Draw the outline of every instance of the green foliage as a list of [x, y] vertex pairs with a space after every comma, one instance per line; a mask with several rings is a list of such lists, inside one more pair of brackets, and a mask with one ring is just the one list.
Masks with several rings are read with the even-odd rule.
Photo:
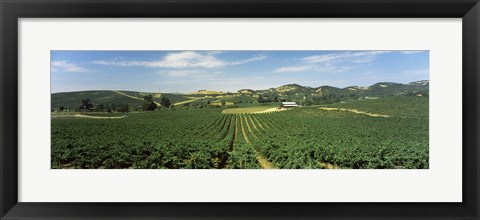
[[151, 95], [148, 95], [144, 96], [144, 102], [142, 104], [142, 110], [145, 111], [153, 111], [157, 108], [157, 104], [153, 101], [153, 96]]
[[146, 113], [129, 114], [127, 118], [107, 120], [73, 118], [69, 119], [52, 119], [52, 167], [57, 168], [73, 167], [78, 168], [107, 168], [111, 169], [134, 168], [167, 168], [171, 169], [184, 168], [192, 169], [211, 168], [225, 168], [229, 150], [231, 149], [231, 139], [233, 135], [233, 129], [229, 130], [233, 116], [222, 114], [217, 110], [206, 110], [164, 111], [158, 111]]
[[389, 97], [384, 99], [370, 100], [360, 100], [342, 104], [336, 104], [331, 106], [362, 110], [366, 112], [388, 114], [388, 118], [371, 116], [345, 111], [330, 111], [322, 110], [318, 107], [306, 107], [273, 114], [255, 115], [256, 120], [269, 127], [268, 132], [263, 132], [252, 144], [258, 147], [260, 153], [270, 159], [276, 167], [292, 169], [303, 168], [324, 168], [326, 163], [343, 168], [387, 169], [406, 168], [429, 168], [429, 147], [428, 98], [416, 97]]
[[258, 101], [258, 99], [254, 97], [246, 95], [238, 96], [234, 95], [236, 96], [230, 96], [222, 98], [222, 100], [226, 102], [241, 103], [257, 103]]
[[119, 112], [125, 113], [130, 112], [130, 108], [128, 104], [120, 104], [122, 105], [118, 105], [116, 109], [117, 109], [118, 113]]
[[143, 97], [146, 95], [152, 95], [154, 102], [160, 103], [161, 98], [163, 97], [167, 98], [173, 103], [189, 100], [189, 98], [187, 98], [182, 95], [177, 94], [161, 93], [160, 95], [155, 93], [150, 93], [127, 91], [118, 91], [124, 94], [129, 95], [127, 96], [123, 95], [113, 91], [102, 90], [98, 91], [85, 91], [71, 92], [57, 93], [51, 94], [51, 107], [56, 110], [60, 106], [73, 110], [79, 107], [79, 101], [87, 96], [90, 100], [90, 103], [94, 106], [100, 104], [108, 105], [124, 103], [129, 105], [132, 109], [136, 109], [138, 107], [142, 107], [143, 101]]
[[79, 110], [84, 111], [91, 111], [93, 107], [93, 104], [90, 103], [90, 99], [89, 98], [85, 98], [81, 100], [81, 104], [78, 108]]
[[[393, 117], [389, 118], [374, 117], [341, 111], [323, 111], [316, 108], [307, 108], [271, 114], [256, 116], [257, 119], [270, 126], [269, 131], [260, 136], [253, 144], [258, 146], [260, 153], [269, 158], [276, 167], [292, 169], [305, 168], [322, 168], [326, 163], [343, 168], [374, 168], [378, 169], [383, 168], [391, 169], [400, 168], [428, 168], [428, 119], [408, 118]], [[295, 123], [278, 123], [282, 121], [295, 121]]]
[[99, 104], [95, 106], [95, 111], [102, 112], [105, 110], [105, 105], [103, 104]]
[[421, 118], [428, 119], [429, 113], [429, 97], [424, 97], [396, 96], [392, 96], [390, 97], [383, 97], [376, 99], [354, 100], [343, 103], [336, 103], [330, 106], [335, 107], [352, 109], [356, 109], [367, 112], [391, 115], [398, 117], [411, 118]]
[[168, 106], [169, 108], [171, 104], [169, 99], [165, 97], [164, 96], [161, 100], [160, 104], [164, 107], [168, 108]]
[[[330, 105], [329, 107], [355, 109], [366, 112], [390, 115], [390, 117], [374, 117], [347, 111], [323, 110], [319, 107], [303, 107], [275, 113], [263, 114], [222, 114], [222, 109], [205, 108], [199, 109], [134, 113], [120, 119], [58, 118], [52, 119], [52, 136], [51, 163], [53, 168], [98, 168], [119, 169], [123, 168], [162, 169], [255, 169], [260, 168], [258, 157], [262, 156], [276, 167], [284, 169], [322, 168], [337, 167], [351, 169], [387, 169], [410, 168], [424, 169], [429, 167], [429, 140], [428, 97], [404, 96], [402, 97], [387, 97], [374, 100], [358, 100]], [[94, 115], [124, 115], [119, 113], [87, 112]], [[116, 106], [119, 112], [128, 111], [129, 105]], [[51, 114], [67, 114], [66, 112]]]

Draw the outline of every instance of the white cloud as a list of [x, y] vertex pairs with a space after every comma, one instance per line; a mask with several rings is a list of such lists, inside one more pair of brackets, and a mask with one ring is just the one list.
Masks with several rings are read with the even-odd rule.
[[415, 54], [422, 53], [426, 53], [427, 51], [416, 50], [414, 51], [401, 51], [402, 54]]
[[92, 62], [95, 64], [104, 65], [108, 65], [125, 66], [132, 66], [136, 65], [136, 62], [129, 62], [126, 58], [122, 57], [116, 57], [111, 61], [96, 61]]
[[374, 61], [376, 59], [377, 55], [382, 54], [389, 53], [392, 51], [362, 51], [358, 52], [349, 52], [331, 53], [323, 55], [316, 55], [302, 58], [301, 60], [308, 63], [323, 63], [342, 62], [363, 63], [370, 62]]
[[281, 67], [274, 70], [274, 72], [280, 73], [293, 72], [302, 72], [307, 70], [311, 70], [313, 67], [314, 66], [307, 65], [305, 66], [291, 66]]
[[163, 60], [151, 62], [152, 67], [182, 68], [193, 67], [202, 67], [209, 68], [222, 66], [226, 65], [224, 62], [218, 59], [211, 54], [207, 54], [203, 55], [199, 53], [191, 51], [184, 51], [186, 52], [171, 53], [167, 54]]
[[193, 51], [184, 51], [182, 52], [176, 52], [170, 53], [165, 56], [161, 60], [151, 61], [129, 61], [124, 58], [116, 58], [111, 61], [94, 61], [95, 64], [103, 65], [124, 66], [141, 66], [148, 67], [171, 68], [179, 68], [177, 69], [186, 68], [212, 68], [225, 66], [230, 65], [238, 65], [247, 63], [266, 59], [267, 57], [262, 55], [247, 59], [237, 61], [229, 62], [219, 59], [215, 55], [222, 53], [219, 51], [213, 51], [205, 53], [201, 53]]
[[192, 80], [201, 78], [204, 79], [215, 79], [225, 74], [222, 74], [224, 73], [220, 71], [202, 70], [182, 69], [181, 69], [173, 69], [169, 70], [162, 70], [155, 73], [166, 76], [169, 76], [169, 79], [175, 79], [173, 78], [180, 79], [186, 79], [191, 81]]
[[324, 55], [315, 55], [302, 58], [301, 60], [308, 63], [316, 63], [325, 62], [337, 59], [342, 57], [342, 55], [338, 54], [326, 54]]
[[252, 62], [259, 61], [267, 59], [267, 56], [263, 55], [260, 55], [252, 58], [239, 61], [237, 61], [229, 63], [229, 65], [238, 65], [247, 63]]
[[222, 51], [208, 51], [208, 53], [213, 55], [225, 53]]
[[161, 71], [160, 74], [165, 74], [171, 76], [185, 76], [193, 74], [195, 74], [199, 73], [198, 71], [188, 70], [169, 70], [167, 71]]
[[198, 78], [209, 78], [216, 77], [222, 74], [223, 73], [218, 71], [210, 72], [201, 71], [193, 70], [176, 69], [172, 70], [165, 70], [158, 72], [159, 74], [164, 75], [175, 77], [189, 77], [188, 79], [190, 80], [192, 79], [191, 77]]
[[56, 61], [52, 61], [51, 64], [51, 71], [57, 71], [74, 72], [84, 72], [88, 71], [88, 69], [81, 67], [67, 60], [58, 60]]
[[300, 72], [308, 70], [312, 70], [316, 72], [342, 72], [352, 68], [350, 65], [355, 64], [368, 63], [374, 61], [378, 55], [393, 52], [391, 51], [360, 51], [356, 52], [332, 52], [327, 54], [307, 56], [307, 57], [300, 58], [300, 63], [296, 65], [283, 67], [275, 69], [274, 72], [280, 73], [287, 72]]

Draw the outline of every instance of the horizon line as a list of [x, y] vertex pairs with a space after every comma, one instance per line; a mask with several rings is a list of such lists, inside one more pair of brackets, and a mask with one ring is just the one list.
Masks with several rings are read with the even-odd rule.
[[[327, 86], [341, 89], [345, 89], [351, 87], [369, 87], [376, 84], [381, 83], [391, 83], [407, 85], [411, 83], [425, 81], [429, 81], [429, 79], [424, 79], [426, 80], [419, 80], [406, 83], [401, 83], [389, 81], [383, 81], [377, 82], [369, 86], [362, 86], [352, 85], [344, 87], [340, 87], [328, 85], [323, 85], [315, 87], [301, 85], [297, 83], [292, 83], [281, 85], [276, 87], [272, 87], [264, 89], [254, 89], [246, 88], [240, 89], [236, 91], [230, 91], [214, 90], [204, 89], [202, 90], [215, 92], [230, 93], [238, 93], [238, 91], [243, 90], [252, 90], [256, 91], [261, 90], [266, 90], [283, 86], [296, 84], [302, 87], [313, 88], [318, 88]], [[130, 92], [149, 93], [154, 93], [152, 94], [158, 93], [163, 94], [161, 93], [168, 94], [186, 94], [199, 92], [199, 90], [184, 93], [180, 92], [162, 92], [154, 91], [156, 92], [144, 91], [135, 90], [115, 89], [92, 89], [88, 90], [75, 90], [69, 91], [53, 92], [55, 93], [49, 92], [52, 94], [66, 93], [77, 92], [99, 91], [126, 91]]]

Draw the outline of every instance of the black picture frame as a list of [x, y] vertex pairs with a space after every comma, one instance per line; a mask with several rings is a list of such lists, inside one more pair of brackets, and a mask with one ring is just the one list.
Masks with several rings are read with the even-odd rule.
[[[120, 0], [116, 1], [98, 0], [0, 0], [1, 29], [0, 50], [1, 54], [0, 95], [0, 218], [5, 219], [169, 219], [479, 219], [479, 147], [478, 143], [479, 125], [479, 101], [480, 5], [477, 0], [286, 0]], [[382, 18], [402, 17], [415, 18], [438, 18], [451, 17], [462, 18], [463, 54], [462, 92], [463, 110], [463, 187], [463, 203], [26, 203], [18, 202], [18, 155], [17, 151], [18, 137], [18, 23], [18, 18], [58, 18], [56, 17], [81, 18], [188, 17], [209, 17], [216, 18], [237, 17], [282, 18], [305, 17], [359, 17]]]

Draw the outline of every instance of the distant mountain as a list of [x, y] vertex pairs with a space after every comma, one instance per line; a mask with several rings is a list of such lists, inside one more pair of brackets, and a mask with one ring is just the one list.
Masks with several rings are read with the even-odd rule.
[[220, 91], [203, 90], [202, 90], [199, 90], [195, 92], [188, 93], [188, 95], [217, 95], [224, 94], [224, 92]]
[[274, 93], [283, 96], [301, 95], [320, 96], [338, 96], [336, 97], [353, 95], [364, 96], [382, 96], [405, 95], [412, 95], [417, 94], [428, 95], [429, 85], [429, 80], [423, 80], [404, 84], [389, 82], [380, 82], [367, 87], [351, 86], [343, 88], [339, 88], [331, 86], [309, 87], [296, 84], [289, 84], [264, 90], [259, 90], [243, 89], [238, 91], [239, 93], [246, 94], [265, 94]]
[[409, 85], [425, 86], [428, 86], [429, 84], [429, 80], [420, 80], [422, 81], [417, 81], [409, 83]]

